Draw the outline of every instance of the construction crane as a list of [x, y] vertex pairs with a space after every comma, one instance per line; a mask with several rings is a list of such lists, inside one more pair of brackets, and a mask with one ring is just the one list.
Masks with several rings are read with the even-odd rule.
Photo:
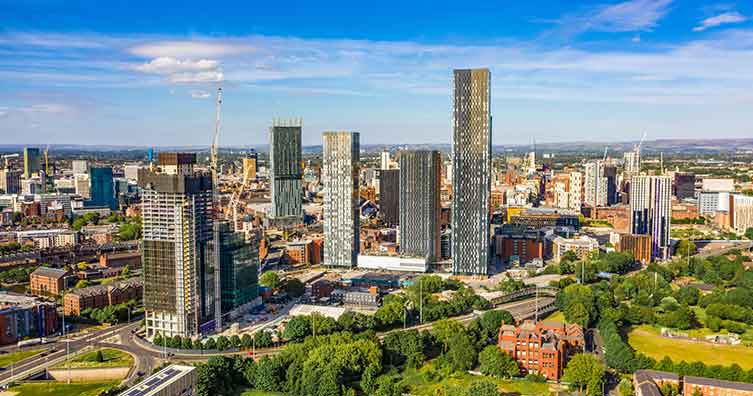
[[222, 330], [221, 293], [220, 251], [221, 247], [220, 228], [220, 215], [219, 184], [218, 150], [221, 119], [222, 89], [220, 86], [217, 91], [215, 128], [210, 151], [210, 168], [213, 186], [212, 193], [212, 202], [214, 214], [213, 221], [213, 237], [214, 285], [214, 304], [215, 328], [218, 332]]
[[603, 159], [603, 161], [606, 161], [607, 158], [608, 146], [609, 145], [605, 146], [604, 154]]

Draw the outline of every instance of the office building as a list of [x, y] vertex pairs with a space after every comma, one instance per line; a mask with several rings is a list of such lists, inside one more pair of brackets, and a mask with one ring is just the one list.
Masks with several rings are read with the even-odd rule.
[[118, 209], [118, 203], [115, 197], [115, 191], [112, 168], [106, 167], [91, 167], [89, 176], [90, 180], [90, 192], [91, 199], [86, 202], [86, 206], [103, 207], [108, 207], [113, 210]]
[[631, 185], [631, 234], [651, 235], [652, 243], [651, 254], [653, 258], [667, 258], [670, 239], [671, 215], [671, 189], [672, 181], [669, 176], [656, 176], [641, 175], [633, 177]]
[[538, 259], [543, 260], [545, 257], [545, 232], [541, 230], [519, 225], [505, 224], [495, 229], [494, 242], [495, 254], [507, 263], [516, 262], [523, 264]]
[[148, 377], [123, 393], [119, 396], [198, 396], [198, 375], [196, 367], [185, 365], [177, 365], [173, 364]]
[[9, 194], [16, 194], [20, 193], [21, 189], [21, 171], [7, 167], [0, 170], [0, 193]]
[[695, 197], [695, 174], [688, 172], [675, 172], [674, 177], [674, 182], [673, 195], [679, 200], [687, 199]]
[[492, 119], [491, 112], [491, 77], [488, 69], [464, 69], [454, 71], [454, 99], [452, 153], [453, 177], [453, 190], [451, 213], [453, 262], [452, 267], [455, 274], [488, 274], [490, 230], [489, 225], [490, 208]]
[[36, 148], [26, 147], [23, 152], [24, 160], [24, 178], [28, 179], [36, 175], [38, 176], [41, 170], [41, 158], [40, 149]]
[[621, 234], [619, 243], [616, 249], [621, 252], [627, 252], [632, 253], [635, 260], [645, 265], [649, 264], [651, 260], [651, 255], [652, 251], [651, 246], [651, 235]]
[[356, 132], [323, 132], [323, 145], [322, 176], [324, 188], [324, 203], [323, 208], [325, 241], [324, 242], [324, 266], [352, 267], [356, 265], [360, 246], [359, 224], [360, 220], [359, 216], [358, 177], [359, 173], [358, 168], [360, 157], [360, 135]]
[[600, 160], [587, 162], [585, 166], [584, 189], [584, 197], [583, 202], [592, 207], [606, 206], [608, 203], [608, 181], [605, 172], [604, 162]]
[[441, 211], [440, 196], [442, 156], [438, 151], [422, 150], [401, 152], [399, 159], [400, 173], [400, 220], [399, 224], [400, 244], [400, 253], [406, 256], [421, 257], [433, 261], [440, 257], [440, 217]]
[[85, 160], [72, 160], [72, 172], [74, 175], [77, 174], [84, 174], [88, 173], [89, 169], [89, 165], [87, 161]]
[[498, 338], [498, 347], [516, 361], [520, 367], [522, 375], [535, 374], [541, 375], [550, 380], [559, 381], [568, 360], [574, 355], [583, 351], [585, 346], [585, 340], [583, 328], [576, 324], [564, 324], [560, 322], [548, 321], [535, 322], [527, 319], [518, 326], [511, 324], [503, 324], [500, 328]]
[[301, 143], [301, 124], [288, 126], [275, 125], [270, 128], [270, 179], [272, 202], [271, 218], [278, 219], [302, 219], [302, 202], [303, 194], [302, 190]]
[[74, 177], [74, 183], [75, 193], [83, 198], [88, 199], [90, 198], [90, 178], [88, 174], [75, 174]]
[[563, 257], [566, 252], [572, 252], [580, 259], [584, 259], [588, 258], [591, 252], [598, 251], [599, 245], [598, 240], [584, 235], [574, 238], [564, 238], [560, 236], [554, 237], [552, 241], [552, 257], [555, 261], [559, 261]]
[[400, 212], [400, 169], [382, 169], [377, 172], [379, 183], [379, 208], [382, 220], [387, 225], [393, 227], [399, 224]]
[[738, 234], [744, 234], [748, 228], [753, 227], [753, 196], [736, 195], [730, 195], [729, 204], [730, 228]]
[[147, 338], [155, 335], [192, 337], [214, 328], [214, 302], [218, 299], [215, 293], [213, 258], [208, 247], [213, 237], [212, 226], [212, 180], [209, 174], [194, 171], [195, 154], [179, 153], [159, 153], [159, 170], [140, 169], [138, 178], [142, 192], [142, 239], [145, 319]]
[[258, 156], [256, 152], [250, 153], [242, 159], [243, 169], [243, 180], [246, 182], [255, 181], [257, 177]]
[[618, 201], [618, 183], [617, 166], [609, 164], [604, 164], [604, 176], [606, 179], [607, 188], [606, 189], [607, 198], [606, 199], [607, 205], [615, 205]]
[[258, 276], [259, 260], [258, 243], [255, 235], [251, 235], [251, 239], [247, 240], [244, 232], [234, 232], [229, 223], [224, 222], [220, 224], [220, 241], [221, 309], [224, 314], [251, 302], [258, 296]]

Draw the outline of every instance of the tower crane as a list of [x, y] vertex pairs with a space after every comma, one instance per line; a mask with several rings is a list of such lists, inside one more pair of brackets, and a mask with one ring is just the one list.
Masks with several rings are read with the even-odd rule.
[[220, 205], [219, 195], [218, 191], [219, 185], [218, 149], [220, 129], [222, 96], [222, 89], [220, 86], [217, 91], [215, 128], [210, 151], [210, 168], [212, 180], [212, 203], [214, 215], [213, 218], [213, 243], [214, 279], [214, 305], [215, 327], [216, 331], [221, 331], [222, 327], [221, 296], [221, 287], [220, 250], [221, 250], [219, 209]]

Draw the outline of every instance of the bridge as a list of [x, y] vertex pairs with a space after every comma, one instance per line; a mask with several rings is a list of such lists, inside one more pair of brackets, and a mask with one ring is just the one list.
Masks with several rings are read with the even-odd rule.
[[560, 290], [554, 287], [530, 287], [510, 293], [495, 292], [482, 294], [483, 297], [487, 298], [493, 306], [494, 306], [532, 297], [550, 297], [555, 298]]

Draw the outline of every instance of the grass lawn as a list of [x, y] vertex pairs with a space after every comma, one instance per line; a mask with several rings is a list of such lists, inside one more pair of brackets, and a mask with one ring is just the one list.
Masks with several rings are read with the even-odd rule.
[[14, 363], [43, 352], [39, 348], [34, 350], [28, 350], [5, 354], [0, 355], [0, 367], [7, 367]]
[[[427, 364], [419, 369], [408, 369], [403, 374], [403, 384], [408, 387], [408, 393], [419, 396], [432, 396], [440, 393], [442, 390], [450, 388], [467, 388], [473, 380], [483, 378], [464, 373], [457, 373], [449, 374], [441, 370], [435, 369], [432, 364]], [[498, 388], [500, 391], [507, 394], [514, 393], [524, 396], [548, 396], [550, 393], [549, 385], [545, 383], [538, 383], [522, 380], [497, 380]]]
[[75, 383], [69, 384], [58, 382], [51, 382], [49, 383], [31, 383], [23, 384], [12, 388], [8, 391], [16, 392], [16, 396], [96, 396], [102, 391], [118, 384], [118, 382], [92, 383]]
[[564, 313], [558, 310], [557, 310], [542, 320], [549, 321], [554, 321], [566, 323], [565, 316], [564, 318]]
[[[130, 367], [134, 365], [134, 360], [132, 356], [125, 352], [114, 349], [105, 348], [100, 350], [102, 351], [103, 359], [102, 363], [97, 361], [97, 350], [95, 350], [82, 354], [70, 359], [70, 368], [92, 368], [115, 367]], [[67, 368], [68, 366], [65, 361], [55, 365], [55, 368]]]
[[713, 345], [713, 344], [666, 338], [661, 336], [658, 330], [646, 325], [635, 327], [628, 335], [628, 343], [636, 350], [659, 361], [668, 355], [675, 363], [683, 360], [687, 362], [701, 361], [708, 365], [721, 365], [726, 366], [736, 363], [746, 370], [753, 368], [753, 348], [740, 345], [733, 346], [729, 345]]

